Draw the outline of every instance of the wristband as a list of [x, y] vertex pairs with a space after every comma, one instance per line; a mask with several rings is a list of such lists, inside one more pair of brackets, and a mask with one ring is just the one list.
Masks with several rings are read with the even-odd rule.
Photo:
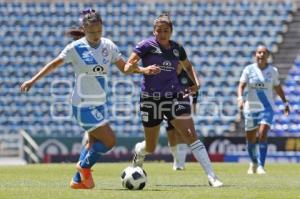
[[284, 103], [285, 106], [289, 106], [289, 102], [288, 101]]
[[238, 102], [239, 100], [243, 100], [243, 98], [244, 97], [241, 96], [237, 97]]

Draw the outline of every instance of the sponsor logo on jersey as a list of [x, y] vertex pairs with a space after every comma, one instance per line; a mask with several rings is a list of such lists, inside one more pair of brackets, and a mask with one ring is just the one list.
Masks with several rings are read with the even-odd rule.
[[96, 65], [93, 69], [93, 72], [102, 73], [104, 72], [104, 67], [100, 65]]

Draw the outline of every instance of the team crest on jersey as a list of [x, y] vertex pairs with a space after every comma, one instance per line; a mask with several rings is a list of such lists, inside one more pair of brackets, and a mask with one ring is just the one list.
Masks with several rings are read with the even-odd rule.
[[107, 48], [103, 48], [102, 51], [102, 53], [103, 57], [107, 57], [109, 53], [108, 54], [108, 49]]
[[173, 54], [177, 57], [179, 57], [179, 51], [177, 49], [173, 49]]

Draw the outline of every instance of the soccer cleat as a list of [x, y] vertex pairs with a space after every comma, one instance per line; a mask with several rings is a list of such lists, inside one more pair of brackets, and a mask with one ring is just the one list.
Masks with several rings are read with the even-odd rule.
[[266, 172], [262, 166], [261, 165], [257, 167], [256, 173], [260, 175], [266, 174]]
[[215, 188], [220, 187], [224, 186], [223, 185], [223, 183], [216, 177], [208, 176], [208, 182], [210, 186]]
[[247, 171], [247, 174], [251, 175], [257, 173], [257, 169], [258, 165], [255, 163], [253, 163], [251, 162]]
[[81, 183], [88, 189], [91, 189], [95, 186], [93, 178], [91, 173], [91, 169], [89, 168], [83, 168], [80, 166], [80, 162], [78, 162], [76, 166], [76, 167], [80, 174], [81, 179]]
[[142, 155], [138, 152], [142, 151], [140, 149], [140, 145], [142, 144], [138, 143], [135, 146], [134, 152], [133, 163], [133, 167], [137, 167], [137, 166], [142, 168], [143, 166], [144, 161], [145, 157], [145, 155]]
[[73, 189], [89, 189], [81, 182], [76, 182], [72, 179], [70, 183], [70, 187]]
[[145, 157], [146, 156], [140, 155], [139, 155], [136, 153], [134, 153], [133, 161], [132, 165], [133, 163], [133, 167], [141, 167], [142, 169], [144, 161]]
[[176, 163], [174, 160], [173, 166], [173, 170], [176, 171], [181, 171], [185, 169], [185, 167], [184, 166], [180, 166], [177, 164]]

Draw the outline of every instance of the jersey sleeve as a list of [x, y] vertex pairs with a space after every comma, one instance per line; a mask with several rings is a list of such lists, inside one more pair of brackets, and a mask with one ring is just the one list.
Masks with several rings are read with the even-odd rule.
[[248, 71], [248, 67], [246, 67], [243, 71], [241, 77], [240, 78], [240, 82], [246, 82], [244, 83], [248, 82], [248, 73], [249, 75]]
[[183, 46], [179, 45], [179, 60], [182, 61], [186, 60], [187, 59], [187, 55], [185, 49], [184, 50]]
[[133, 52], [134, 52], [141, 58], [143, 58], [148, 51], [149, 51], [150, 47], [146, 40], [142, 40], [144, 41], [139, 42], [135, 47], [133, 50]]
[[73, 57], [72, 52], [73, 47], [72, 43], [71, 43], [67, 45], [58, 56], [59, 58], [63, 59], [63, 62], [66, 63], [70, 63], [72, 60], [72, 55]]
[[274, 68], [274, 74], [273, 72], [274, 75], [273, 80], [273, 84], [274, 86], [278, 86], [280, 83], [278, 69], [276, 68]]
[[111, 41], [112, 55], [112, 61], [111, 59], [112, 63], [118, 62], [117, 61], [121, 59], [122, 59], [122, 55], [119, 50], [116, 44], [112, 42]]

